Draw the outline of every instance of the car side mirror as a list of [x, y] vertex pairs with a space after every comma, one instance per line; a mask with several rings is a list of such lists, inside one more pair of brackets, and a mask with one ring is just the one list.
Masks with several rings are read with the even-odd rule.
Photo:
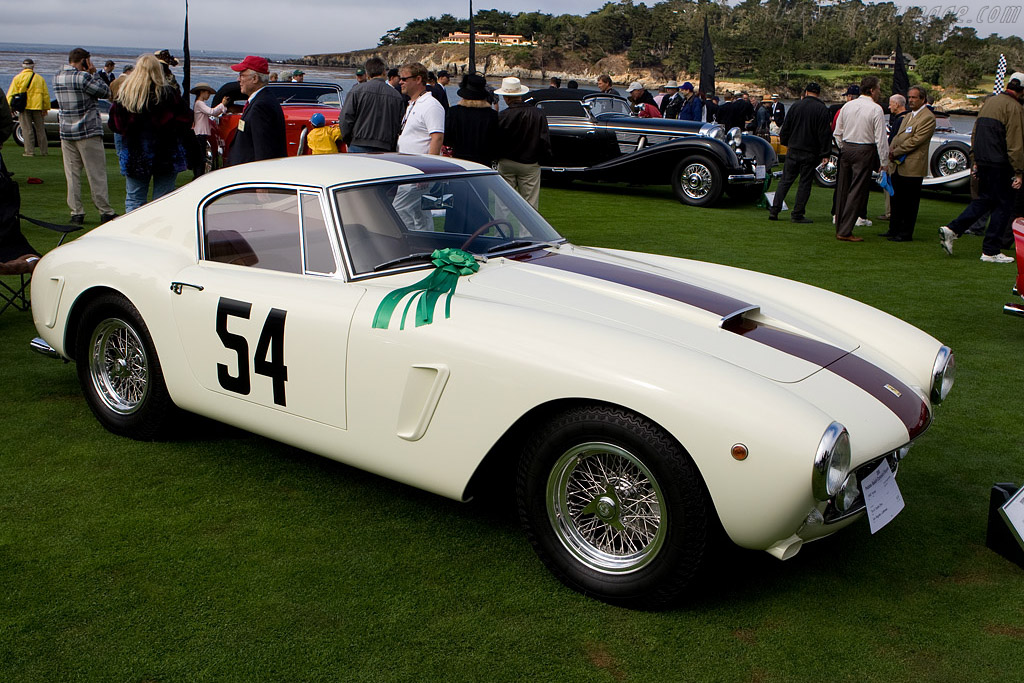
[[437, 195], [425, 194], [421, 196], [420, 203], [420, 208], [425, 211], [432, 210], [454, 209], [454, 194], [450, 193], [445, 193]]

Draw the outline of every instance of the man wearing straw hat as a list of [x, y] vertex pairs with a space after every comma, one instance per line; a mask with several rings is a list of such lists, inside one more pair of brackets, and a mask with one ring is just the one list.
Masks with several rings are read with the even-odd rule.
[[516, 77], [506, 77], [495, 94], [503, 96], [508, 108], [499, 114], [500, 141], [497, 168], [502, 177], [536, 209], [539, 201], [541, 171], [539, 162], [551, 155], [551, 145], [547, 121], [539, 108], [523, 103], [523, 96], [530, 91]]

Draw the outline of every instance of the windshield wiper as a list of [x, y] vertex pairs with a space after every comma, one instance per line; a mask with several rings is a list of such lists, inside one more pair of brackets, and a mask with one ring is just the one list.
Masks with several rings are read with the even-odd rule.
[[427, 259], [431, 259], [433, 252], [423, 252], [413, 253], [384, 262], [379, 264], [372, 269], [376, 272], [392, 266], [411, 261]]
[[554, 243], [538, 240], [531, 240], [522, 239], [518, 240], [511, 240], [494, 246], [488, 249], [486, 253], [490, 254], [496, 251], [512, 249], [530, 246], [537, 246], [554, 247]]

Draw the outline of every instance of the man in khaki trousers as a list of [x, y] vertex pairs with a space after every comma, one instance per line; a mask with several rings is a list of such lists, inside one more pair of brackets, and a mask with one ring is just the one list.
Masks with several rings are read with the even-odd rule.
[[93, 202], [100, 213], [100, 222], [104, 223], [117, 216], [108, 200], [106, 160], [102, 136], [102, 125], [97, 106], [97, 99], [111, 97], [109, 87], [96, 73], [90, 53], [81, 48], [76, 48], [69, 53], [69, 61], [56, 76], [54, 84], [60, 111], [59, 120], [63, 162], [68, 188], [67, 202], [71, 212], [71, 223], [83, 225], [85, 212], [81, 197], [81, 174], [84, 168], [88, 178]]

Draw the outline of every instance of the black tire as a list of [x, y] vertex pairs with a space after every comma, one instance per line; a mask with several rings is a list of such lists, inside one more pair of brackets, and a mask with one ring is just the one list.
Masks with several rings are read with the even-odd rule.
[[77, 336], [75, 350], [77, 374], [87, 402], [101, 424], [115, 434], [141, 440], [151, 440], [164, 437], [179, 414], [168, 393], [152, 339], [137, 309], [125, 298], [115, 293], [99, 297], [87, 305]]
[[675, 193], [680, 202], [692, 206], [703, 207], [713, 205], [720, 197], [724, 189], [724, 174], [720, 165], [708, 156], [695, 154], [685, 158], [677, 164], [672, 173], [672, 186]]
[[19, 146], [24, 147], [25, 143], [24, 137], [24, 133], [19, 120], [14, 123], [13, 137], [15, 141]]
[[[531, 439], [520, 463], [517, 478], [517, 501], [520, 518], [529, 539], [543, 563], [564, 583], [575, 590], [613, 604], [644, 609], [660, 609], [675, 603], [697, 577], [710, 555], [714, 513], [703, 480], [686, 451], [662, 429], [645, 418], [619, 408], [603, 406], [586, 406], [569, 410], [553, 419]], [[619, 475], [615, 483], [606, 480], [609, 471]]]
[[833, 151], [829, 156], [827, 164], [820, 164], [816, 167], [814, 177], [815, 181], [820, 187], [833, 188], [837, 186], [839, 160], [837, 152]]
[[940, 147], [932, 157], [930, 161], [930, 169], [933, 177], [945, 177], [970, 168], [970, 160], [971, 156], [970, 149], [967, 145], [957, 142], [953, 142]]

